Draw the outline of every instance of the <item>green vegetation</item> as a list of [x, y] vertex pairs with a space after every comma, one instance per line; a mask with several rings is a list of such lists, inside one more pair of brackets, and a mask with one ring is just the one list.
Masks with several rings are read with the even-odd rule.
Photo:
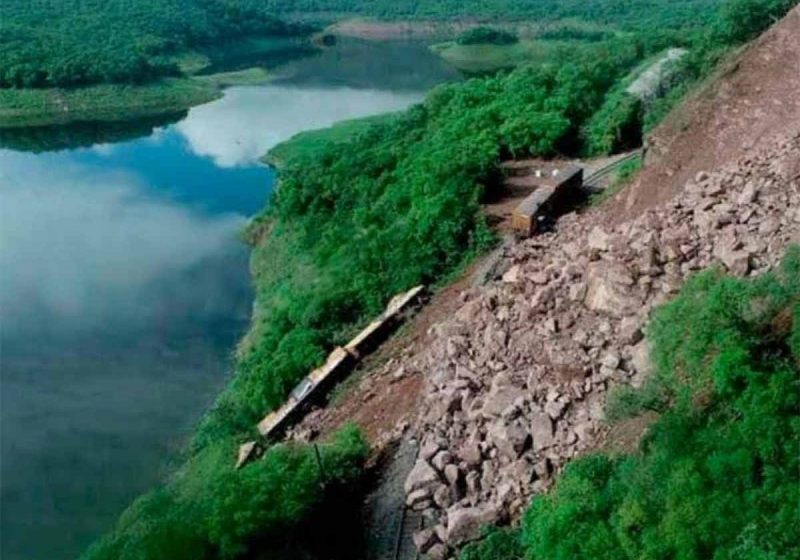
[[465, 17], [478, 17], [506, 21], [516, 19], [526, 19], [545, 22], [574, 18], [589, 22], [606, 23], [639, 27], [649, 25], [676, 28], [686, 28], [703, 25], [712, 17], [721, 0], [635, 0], [619, 1], [597, 0], [372, 0], [267, 0], [267, 4], [274, 14], [334, 14], [339, 17], [347, 15], [360, 15], [391, 19], [449, 19]]
[[431, 47], [431, 50], [456, 68], [468, 74], [482, 74], [494, 72], [503, 69], [510, 69], [526, 63], [540, 62], [548, 59], [555, 50], [566, 47], [566, 43], [559, 43], [540, 41], [523, 40], [512, 44], [460, 44], [454, 41], [440, 43]]
[[342, 144], [354, 140], [360, 134], [365, 132], [374, 125], [389, 121], [397, 115], [390, 113], [361, 118], [341, 121], [330, 127], [326, 128], [301, 132], [290, 139], [273, 147], [262, 159], [266, 163], [280, 169], [306, 161], [318, 160], [332, 144]]
[[124, 85], [108, 84], [70, 89], [0, 89], [0, 127], [18, 127], [60, 124], [83, 121], [104, 121], [109, 122], [131, 120], [142, 117], [174, 113], [196, 105], [216, 99], [220, 96], [219, 89], [211, 83], [175, 78], [164, 78], [155, 82], [139, 85]]
[[501, 45], [507, 45], [516, 43], [520, 40], [517, 35], [509, 31], [483, 26], [479, 26], [470, 29], [460, 34], [456, 40], [456, 44], [463, 45], [488, 44]]
[[198, 50], [236, 38], [258, 35], [276, 37], [296, 35], [307, 30], [300, 27], [286, 24], [278, 20], [258, 0], [139, 0], [132, 2], [125, 0], [62, 0], [58, 2], [30, 2], [23, 0], [6, 0], [0, 4], [0, 88], [17, 87], [21, 88], [79, 86], [102, 83], [143, 83], [162, 76], [174, 76], [180, 73], [179, 63], [188, 51]]
[[552, 493], [534, 500], [519, 531], [495, 534], [463, 554], [464, 560], [556, 559], [560, 558], [657, 559], [787, 559], [800, 557], [800, 545], [795, 537], [800, 531], [800, 425], [797, 414], [800, 396], [800, 247], [791, 248], [778, 272], [750, 280], [735, 279], [711, 270], [692, 279], [675, 300], [658, 311], [648, 332], [656, 371], [640, 391], [628, 391], [626, 413], [630, 415], [652, 408], [662, 413], [645, 437], [637, 454], [618, 457], [594, 455], [570, 463]]
[[[319, 463], [312, 447], [307, 445], [277, 445], [270, 448], [263, 457], [238, 470], [233, 469], [235, 446], [232, 440], [219, 440], [190, 459], [168, 484], [136, 500], [120, 518], [115, 529], [88, 549], [82, 558], [89, 560], [196, 560], [215, 558], [235, 558], [257, 549], [262, 558], [298, 558], [310, 553], [322, 544], [306, 537], [311, 518], [319, 508], [334, 507], [342, 514], [347, 494], [341, 492], [357, 479], [368, 448], [358, 431], [351, 427], [339, 433], [332, 443], [319, 445]], [[336, 522], [327, 521], [312, 528], [324, 542], [331, 527], [339, 527]]]
[[616, 34], [612, 31], [583, 23], [580, 24], [569, 22], [547, 27], [538, 33], [536, 36], [538, 40], [553, 40], [586, 41], [593, 42], [611, 39]]
[[279, 21], [257, 0], [85, 0], [65, 0], [57, 2], [30, 2], [23, 0], [0, 1], [0, 127], [51, 125], [83, 121], [116, 121], [174, 113], [218, 97], [217, 88], [264, 80], [255, 74], [264, 70], [251, 70], [245, 74], [207, 77], [198, 82], [183, 79], [204, 70], [209, 74], [230, 69], [226, 64], [236, 64], [235, 70], [245, 69], [244, 60], [256, 61], [260, 64], [307, 52], [311, 49], [306, 37], [311, 28]]

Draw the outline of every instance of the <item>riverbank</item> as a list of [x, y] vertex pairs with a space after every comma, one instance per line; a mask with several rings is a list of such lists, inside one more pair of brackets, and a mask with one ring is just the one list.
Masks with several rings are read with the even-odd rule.
[[168, 77], [141, 84], [101, 84], [71, 88], [0, 88], [0, 129], [62, 125], [83, 122], [119, 122], [178, 113], [219, 98], [226, 87], [263, 84], [272, 77], [267, 67], [272, 67], [289, 60], [307, 55], [315, 50], [306, 38], [248, 37], [204, 52], [196, 51], [180, 52], [170, 57], [182, 74], [177, 77]]
[[136, 86], [114, 85], [102, 85], [73, 89], [54, 88], [21, 90], [15, 89], [0, 89], [0, 128], [32, 127], [67, 124], [84, 121], [95, 121], [118, 122], [184, 111], [193, 106], [208, 102], [221, 97], [221, 89], [210, 83], [197, 80], [180, 78], [166, 78], [150, 84]]

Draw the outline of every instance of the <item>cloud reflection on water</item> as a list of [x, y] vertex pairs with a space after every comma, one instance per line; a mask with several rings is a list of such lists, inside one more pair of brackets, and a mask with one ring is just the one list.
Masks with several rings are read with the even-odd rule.
[[67, 321], [76, 326], [95, 325], [113, 316], [119, 319], [144, 317], [156, 313], [153, 291], [161, 280], [190, 270], [208, 259], [223, 257], [235, 250], [236, 234], [243, 226], [245, 218], [233, 214], [210, 216], [148, 193], [133, 175], [70, 164], [49, 165], [44, 158], [0, 150], [0, 302], [7, 335], [19, 334], [44, 321]]
[[399, 92], [345, 88], [300, 88], [288, 86], [271, 85], [255, 87], [238, 87], [227, 90], [224, 98], [216, 102], [193, 108], [186, 119], [175, 126], [186, 138], [191, 149], [195, 154], [212, 158], [219, 167], [231, 167], [251, 163], [277, 144], [304, 130], [328, 127], [337, 121], [403, 109], [423, 99], [423, 93]]

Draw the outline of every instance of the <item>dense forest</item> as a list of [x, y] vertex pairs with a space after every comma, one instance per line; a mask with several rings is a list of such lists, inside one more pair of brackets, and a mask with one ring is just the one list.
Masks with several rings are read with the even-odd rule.
[[[554, 48], [552, 56], [508, 71], [439, 86], [419, 106], [354, 128], [353, 136], [320, 145], [286, 161], [269, 208], [252, 223], [246, 235], [253, 245], [252, 265], [257, 293], [252, 327], [237, 351], [236, 375], [198, 428], [182, 469], [165, 485], [138, 500], [123, 515], [115, 529], [86, 552], [85, 559], [182, 559], [255, 557], [255, 550], [266, 551], [265, 557], [314, 557], [296, 537], [308, 519], [340, 489], [356, 481], [367, 448], [355, 429], [349, 429], [322, 448], [328, 484], [321, 486], [310, 447], [274, 445], [263, 458], [237, 471], [232, 468], [237, 444], [254, 436], [255, 422], [285, 399], [289, 390], [337, 344], [342, 342], [383, 307], [390, 296], [417, 283], [441, 283], [494, 241], [481, 213], [481, 201], [499, 185], [501, 159], [510, 156], [600, 153], [616, 149], [615, 140], [625, 136], [631, 120], [655, 122], [664, 110], [732, 48], [757, 34], [791, 5], [787, 0], [732, 0], [710, 16], [709, 23], [684, 36], [681, 43], [691, 49], [674, 94], [646, 112], [619, 104], [619, 85], [644, 62], [673, 45], [680, 34], [666, 24], [683, 18], [686, 6], [709, 6], [703, 2], [649, 2], [647, 10], [638, 2], [589, 2], [586, 14], [604, 7], [608, 14], [635, 4], [650, 17], [663, 17], [663, 26]], [[522, 535], [501, 533], [492, 537], [515, 554], [544, 534], [548, 543], [571, 542], [595, 529], [569, 534], [569, 525], [558, 525], [574, 507], [557, 492], [542, 505], [534, 505]], [[619, 506], [626, 492], [640, 492], [640, 488], [622, 488], [616, 482], [623, 469], [657, 473], [682, 457], [662, 458], [659, 464], [576, 463], [576, 492], [618, 492], [608, 499], [603, 493], [595, 499], [609, 511]], [[680, 326], [694, 325], [684, 302], [665, 312], [660, 344], [669, 350], [679, 349]], [[744, 298], [750, 288], [712, 276], [688, 289], [691, 298], [700, 291], [732, 290]], [[714, 431], [713, 419], [692, 419], [682, 432], [689, 434], [696, 427]], [[768, 289], [796, 298], [797, 285], [785, 286], [772, 279]], [[562, 549], [541, 548], [542, 558], [574, 558]], [[741, 323], [725, 314], [718, 323], [734, 335]], [[788, 354], [762, 366], [779, 371], [787, 365]], [[786, 268], [797, 277], [797, 256], [788, 259]], [[567, 512], [550, 520], [537, 510]], [[650, 515], [657, 516], [664, 503], [652, 505]], [[451, 3], [422, 2], [420, 8]], [[647, 539], [661, 538], [655, 528]], [[747, 432], [736, 435], [746, 445]], [[664, 443], [665, 454], [677, 452]], [[578, 479], [591, 475], [591, 485]], [[743, 21], [740, 13], [756, 14]]]
[[63, 0], [55, 2], [19, 0], [4, 0], [0, 5], [0, 88], [16, 87], [33, 88], [59, 86], [74, 86], [101, 83], [141, 83], [160, 76], [177, 75], [181, 72], [175, 56], [187, 51], [252, 35], [280, 37], [295, 35], [307, 31], [303, 26], [286, 24], [274, 17], [262, 1], [254, 0]]
[[[543, 560], [575, 558], [609, 559], [704, 558], [739, 560], [800, 558], [798, 504], [800, 500], [800, 442], [798, 372], [800, 365], [800, 246], [791, 248], [778, 272], [752, 280], [735, 279], [711, 270], [691, 280], [674, 300], [657, 312], [648, 331], [656, 370], [641, 389], [632, 391], [616, 403], [617, 416], [657, 410], [661, 413], [644, 440], [641, 453], [614, 457], [598, 454], [570, 462], [551, 494], [534, 499], [519, 530], [497, 531], [462, 554], [460, 560]], [[754, 302], [770, 302], [759, 308]]]
[[709, 22], [722, 0], [488, 0], [267, 0], [267, 4], [275, 13], [302, 16], [316, 13], [326, 17], [356, 14], [391, 19], [451, 19], [455, 18], [470, 19], [480, 18], [501, 20], [524, 19], [543, 22], [573, 18], [600, 23], [612, 23], [627, 26], [640, 26], [648, 24], [670, 27], [690, 27]]

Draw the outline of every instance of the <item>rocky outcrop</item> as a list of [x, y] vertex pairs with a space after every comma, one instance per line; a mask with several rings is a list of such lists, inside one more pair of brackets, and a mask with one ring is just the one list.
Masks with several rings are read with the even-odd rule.
[[567, 215], [558, 221], [555, 231], [510, 246], [500, 279], [486, 286], [463, 291], [461, 308], [451, 317], [433, 326], [434, 342], [404, 365], [406, 369], [424, 372], [427, 396], [416, 424], [422, 452], [406, 484], [409, 505], [426, 513], [431, 531], [419, 537], [422, 548], [438, 557], [475, 537], [481, 525], [517, 517], [534, 494], [546, 490], [567, 460], [601, 443], [606, 432], [602, 412], [608, 390], [614, 384], [640, 384], [650, 368], [644, 335], [651, 310], [674, 295], [688, 276], [717, 263], [735, 275], [755, 275], [777, 262], [790, 242], [800, 242], [800, 136], [783, 140], [722, 170], [699, 173], [672, 202], [611, 230], [592, 224], [592, 216]]

